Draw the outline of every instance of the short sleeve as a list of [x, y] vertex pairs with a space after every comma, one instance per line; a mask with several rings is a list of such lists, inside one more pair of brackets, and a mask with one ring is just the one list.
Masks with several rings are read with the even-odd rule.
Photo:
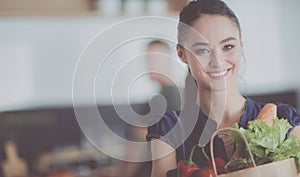
[[175, 148], [177, 143], [177, 137], [175, 133], [176, 132], [170, 132], [179, 120], [179, 113], [174, 111], [173, 112], [167, 113], [165, 113], [159, 121], [153, 125], [149, 127], [148, 126], [148, 131], [146, 137], [147, 141], [151, 141], [151, 139], [160, 139], [170, 145]]
[[277, 106], [278, 106], [277, 111], [277, 117], [279, 118], [283, 118], [287, 120], [292, 127], [292, 128], [289, 129], [286, 135], [286, 137], [288, 137], [294, 128], [294, 127], [299, 126], [300, 126], [300, 111], [293, 107], [287, 104], [278, 103]]
[[283, 103], [279, 104], [278, 105], [278, 110], [277, 108], [278, 113], [277, 111], [278, 118], [282, 118], [287, 119], [287, 120], [290, 124], [291, 126], [296, 127], [294, 126], [299, 126], [300, 124], [300, 111], [293, 107], [287, 104], [281, 104]]

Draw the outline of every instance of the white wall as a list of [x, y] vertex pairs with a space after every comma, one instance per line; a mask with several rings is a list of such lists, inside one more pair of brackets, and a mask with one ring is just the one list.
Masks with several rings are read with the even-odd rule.
[[284, 89], [285, 86], [278, 85], [278, 82], [286, 82], [285, 78], [287, 77], [288, 73], [287, 63], [283, 61], [284, 55], [282, 48], [280, 26], [281, 21], [278, 19], [279, 15], [276, 1], [272, 0], [258, 1], [260, 0], [246, 1], [227, 0], [235, 13], [237, 14], [241, 24], [242, 30], [242, 36], [244, 44], [244, 49], [246, 65], [245, 69], [246, 73], [243, 78], [246, 84], [246, 92], [264, 92], [272, 90], [277, 90]]
[[[1, 73], [0, 110], [20, 109], [25, 108], [47, 106], [60, 106], [72, 104], [72, 83], [76, 65], [82, 52], [90, 40], [100, 32], [117, 22], [121, 21], [121, 18], [80, 17], [65, 17], [61, 18], [51, 17], [2, 17], [0, 20], [0, 54], [1, 60], [0, 71]], [[111, 102], [111, 86], [113, 78], [122, 65], [144, 52], [147, 43], [151, 39], [142, 39], [129, 42], [125, 45], [118, 48], [112, 54], [106, 61], [104, 66], [98, 74], [96, 78], [96, 95], [97, 103], [103, 104], [107, 104]], [[134, 82], [130, 91], [131, 100], [132, 103], [148, 101], [149, 97], [159, 90], [159, 86], [151, 81], [147, 76], [139, 78], [138, 82]], [[111, 34], [100, 39], [96, 38], [96, 44], [104, 45], [117, 39], [118, 34], [125, 38], [129, 30], [137, 29], [142, 24], [138, 24], [134, 26], [123, 25], [115, 34]], [[115, 92], [116, 102], [121, 103], [126, 102], [127, 90], [123, 87], [129, 82], [133, 82], [132, 78], [123, 77], [120, 81], [118, 90], [123, 92]], [[163, 34], [170, 35], [174, 42], [176, 36], [176, 23], [174, 19], [173, 23], [175, 26], [171, 26], [167, 24], [161, 24], [157, 28]], [[127, 72], [138, 70], [147, 72], [144, 59], [127, 68]], [[141, 29], [151, 29], [154, 25], [146, 22]], [[96, 55], [102, 52], [100, 47], [92, 52]], [[175, 49], [173, 45], [172, 55], [175, 56]], [[83, 104], [91, 102], [86, 100], [82, 99]], [[177, 72], [177, 76], [183, 76], [184, 73], [178, 74]], [[183, 68], [183, 64], [179, 67]], [[159, 35], [155, 33], [152, 35]]]
[[[40, 106], [71, 105], [72, 85], [73, 75], [77, 60], [88, 41], [98, 32], [124, 18], [77, 17], [0, 17], [0, 24], [0, 110], [16, 109]], [[226, 0], [239, 16], [241, 22], [245, 44], [246, 66], [246, 73], [243, 77], [247, 93], [262, 93], [278, 91], [289, 89], [300, 89], [298, 80], [299, 74], [298, 67], [300, 63], [299, 57], [300, 45], [300, 38], [298, 34], [300, 26], [299, 15], [300, 1], [296, 0], [283, 1], [277, 0], [268, 0], [264, 1], [256, 0], [246, 1]], [[149, 95], [158, 90], [157, 86], [145, 80], [138, 84], [133, 92], [133, 100], [139, 102], [147, 100]], [[124, 55], [123, 62], [129, 57], [144, 51], [143, 41], [123, 48], [116, 55], [111, 65], [117, 64]], [[104, 103], [108, 101], [110, 96], [109, 84], [103, 84], [103, 91], [97, 92], [98, 101]], [[107, 69], [107, 73], [100, 76], [108, 83], [116, 68]], [[176, 28], [170, 31], [164, 30], [163, 26], [158, 26], [166, 34], [176, 37]], [[137, 68], [144, 68], [141, 62]], [[124, 30], [119, 33], [127, 34]], [[149, 24], [149, 28], [154, 27]], [[125, 101], [120, 98], [120, 102]]]
[[297, 86], [300, 90], [300, 84], [299, 80], [300, 72], [299, 74], [300, 60], [300, 34], [299, 36], [300, 28], [300, 19], [299, 21], [300, 13], [299, 9], [300, 7], [300, 1], [298, 0], [289, 0], [288, 2], [280, 1], [278, 1], [278, 17], [281, 23], [281, 29], [280, 27], [281, 36], [282, 50], [284, 54], [284, 58], [282, 59], [287, 65], [289, 69], [287, 70], [288, 76], [286, 79], [293, 85]]

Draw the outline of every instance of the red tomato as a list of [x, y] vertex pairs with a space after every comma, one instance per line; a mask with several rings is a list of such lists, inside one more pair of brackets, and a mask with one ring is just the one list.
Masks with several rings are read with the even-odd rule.
[[178, 163], [178, 169], [179, 177], [190, 177], [195, 170], [199, 169], [197, 165], [193, 163], [189, 163], [181, 160]]
[[[221, 158], [218, 157], [214, 158], [214, 160], [216, 165], [217, 173], [220, 174], [224, 174], [226, 173], [225, 166], [227, 162]], [[213, 169], [212, 161], [211, 160], [207, 162], [205, 166], [209, 167], [209, 168]]]
[[199, 169], [197, 172], [197, 176], [200, 177], [215, 177], [216, 176], [213, 169], [209, 168], [201, 168], [203, 169]]
[[245, 168], [248, 169], [249, 168], [253, 168], [254, 167], [251, 163], [251, 165], [249, 165]]

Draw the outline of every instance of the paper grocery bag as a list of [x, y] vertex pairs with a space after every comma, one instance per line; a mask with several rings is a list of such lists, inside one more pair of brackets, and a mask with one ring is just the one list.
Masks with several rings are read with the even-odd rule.
[[[229, 130], [235, 131], [240, 134], [242, 138], [245, 142], [247, 148], [249, 152], [249, 155], [252, 160], [253, 164], [254, 167], [246, 169], [240, 170], [225, 174], [219, 175], [217, 174], [215, 162], [213, 161], [212, 160], [215, 173], [217, 177], [300, 177], [297, 170], [296, 163], [294, 158], [290, 158], [285, 160], [274, 162], [262, 165], [256, 166], [253, 156], [251, 152], [247, 141], [243, 134], [241, 134], [238, 130], [231, 128], [222, 128], [224, 129], [217, 130], [212, 137], [212, 141], [214, 138], [219, 132]], [[211, 152], [211, 159], [214, 159], [213, 147], [213, 143], [210, 144]]]
[[242, 170], [240, 170], [226, 174], [220, 175], [216, 175], [219, 177], [298, 177], [297, 169], [295, 164], [295, 160], [292, 158], [290, 158], [288, 159], [263, 165], [257, 166], [255, 167]]

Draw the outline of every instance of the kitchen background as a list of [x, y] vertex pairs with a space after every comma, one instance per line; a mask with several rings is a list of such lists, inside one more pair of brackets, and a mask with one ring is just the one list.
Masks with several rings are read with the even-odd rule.
[[[0, 0], [0, 133], [0, 159], [1, 163], [0, 176], [19, 176], [25, 174], [29, 176], [52, 176], [56, 175], [65, 176], [120, 176], [120, 171], [129, 164], [109, 157], [93, 148], [82, 134], [76, 120], [72, 106], [72, 84], [74, 71], [79, 57], [89, 41], [97, 34], [117, 22], [135, 17], [150, 15], [169, 17], [177, 20], [177, 13], [187, 1], [183, 0], [48, 0]], [[245, 46], [245, 57], [241, 85], [241, 89], [244, 94], [262, 101], [274, 100], [288, 103], [300, 109], [299, 55], [300, 47], [300, 20], [300, 1], [296, 0], [281, 1], [277, 0], [246, 0], [242, 1], [232, 0], [226, 0], [236, 13], [240, 19]], [[131, 126], [121, 121], [112, 106], [110, 88], [111, 80], [118, 68], [108, 66], [102, 75], [103, 80], [98, 84], [95, 95], [99, 109], [106, 123], [120, 136], [128, 137], [132, 136]], [[135, 83], [131, 91], [130, 100], [135, 111], [141, 114], [149, 112], [148, 99], [160, 90], [160, 86], [146, 77]], [[119, 61], [126, 62], [134, 54], [144, 53], [149, 39], [133, 41], [122, 48], [111, 58], [110, 66], [116, 66], [120, 65]], [[22, 174], [7, 173], [4, 167], [9, 158], [14, 158], [17, 152], [21, 165], [12, 164]], [[179, 73], [173, 68], [173, 75], [183, 88], [184, 72]], [[176, 29], [169, 29], [160, 23], [161, 33], [176, 36]], [[121, 106], [127, 102], [125, 94], [119, 94], [114, 103]], [[134, 27], [125, 25], [120, 28], [120, 33], [124, 35]], [[146, 71], [146, 63], [141, 62], [131, 67]], [[171, 53], [176, 59], [174, 44], [170, 43]], [[87, 108], [90, 103], [83, 99], [82, 106]], [[125, 85], [131, 80], [125, 78], [120, 85]], [[137, 169], [142, 167], [135, 167], [131, 164], [130, 168]], [[150, 173], [145, 170], [143, 174], [146, 176]], [[113, 40], [115, 36], [105, 36]], [[135, 176], [133, 172], [127, 176]], [[118, 150], [124, 150], [123, 146]]]

